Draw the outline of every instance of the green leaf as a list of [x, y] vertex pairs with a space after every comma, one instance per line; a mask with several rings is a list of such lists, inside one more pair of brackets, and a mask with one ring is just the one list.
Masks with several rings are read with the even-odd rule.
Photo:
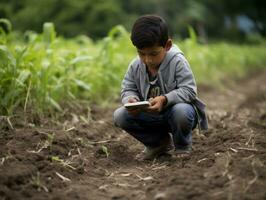
[[17, 82], [22, 85], [24, 84], [24, 83], [28, 78], [31, 74], [30, 71], [26, 70], [22, 70], [24, 71], [21, 71], [18, 78], [17, 77]]
[[57, 156], [52, 156], [51, 159], [53, 161], [61, 162], [63, 160], [61, 159]]
[[197, 43], [197, 36], [195, 31], [192, 26], [188, 26], [188, 28], [190, 39], [194, 45], [195, 44]]
[[59, 111], [62, 111], [62, 109], [58, 103], [52, 98], [51, 97], [47, 97], [48, 102], [55, 108]]
[[9, 51], [7, 47], [8, 46], [2, 45], [0, 45], [0, 67], [3, 67], [1, 66], [5, 67], [9, 64], [13, 65], [14, 66], [16, 65], [16, 61], [12, 54]]
[[101, 149], [104, 154], [105, 152], [105, 154], [108, 159], [109, 155], [108, 148], [106, 146], [102, 145]]
[[83, 61], [88, 61], [92, 60], [92, 57], [88, 56], [80, 56], [76, 57], [70, 61], [70, 64], [73, 65]]
[[45, 24], [44, 22], [43, 29], [43, 37], [44, 41], [48, 43], [52, 43], [54, 40], [56, 36], [55, 27], [54, 29], [54, 24], [50, 22], [46, 22]]
[[83, 80], [74, 79], [75, 83], [80, 87], [86, 90], [90, 91], [91, 87], [90, 85], [82, 81]]
[[12, 29], [12, 25], [10, 21], [9, 20], [4, 18], [0, 18], [0, 26], [6, 34], [10, 33]]

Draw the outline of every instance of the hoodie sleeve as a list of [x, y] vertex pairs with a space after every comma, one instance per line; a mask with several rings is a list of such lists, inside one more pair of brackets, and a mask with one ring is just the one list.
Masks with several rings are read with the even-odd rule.
[[173, 90], [166, 94], [165, 95], [167, 99], [167, 105], [165, 106], [169, 106], [178, 103], [184, 102], [186, 103], [190, 103], [196, 99], [197, 92], [197, 88], [195, 80], [191, 69], [187, 61], [183, 55], [178, 55], [177, 57], [179, 58], [175, 66], [175, 73], [176, 89]]
[[121, 94], [122, 104], [123, 104], [127, 103], [129, 98], [134, 98], [138, 100], [139, 102], [139, 95], [137, 87], [135, 82], [134, 75], [134, 69], [132, 64], [130, 64], [126, 73], [123, 80], [122, 79], [121, 90]]

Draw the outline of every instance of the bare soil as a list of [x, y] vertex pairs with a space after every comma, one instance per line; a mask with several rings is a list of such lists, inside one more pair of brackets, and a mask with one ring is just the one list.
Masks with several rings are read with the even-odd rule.
[[168, 199], [266, 199], [266, 71], [252, 76], [247, 79], [228, 84], [222, 88], [216, 89], [206, 86], [199, 86], [200, 97], [208, 104], [208, 114], [210, 129], [203, 135], [194, 130], [193, 137], [193, 152], [189, 157], [179, 158], [168, 155], [163, 156], [153, 161], [138, 161], [135, 157], [143, 149], [142, 145], [118, 128], [114, 127], [112, 120], [113, 109], [94, 107], [88, 115], [84, 112], [79, 115], [71, 114], [60, 122], [54, 122], [50, 119], [43, 120], [26, 117], [14, 117], [9, 120], [1, 117], [0, 122], [0, 200], [20, 200], [24, 199], [53, 200], [122, 199], [155, 200]]

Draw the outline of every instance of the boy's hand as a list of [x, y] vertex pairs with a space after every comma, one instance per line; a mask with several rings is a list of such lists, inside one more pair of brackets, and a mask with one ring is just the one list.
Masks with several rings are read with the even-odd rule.
[[164, 104], [165, 106], [167, 102], [167, 98], [164, 96], [158, 96], [154, 98], [152, 98], [149, 100], [151, 104], [151, 106], [146, 109], [149, 113], [150, 112], [158, 113], [162, 111]]
[[[135, 116], [139, 114], [141, 110], [138, 108], [127, 108], [127, 112], [128, 111], [130, 115]], [[133, 103], [138, 101], [134, 98], [129, 98], [128, 101], [128, 103]]]

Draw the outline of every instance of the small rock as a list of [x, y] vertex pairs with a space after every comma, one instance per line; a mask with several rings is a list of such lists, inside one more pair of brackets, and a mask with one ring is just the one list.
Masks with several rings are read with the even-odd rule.
[[155, 200], [162, 200], [166, 199], [166, 193], [162, 192], [161, 193], [157, 193], [154, 197]]

